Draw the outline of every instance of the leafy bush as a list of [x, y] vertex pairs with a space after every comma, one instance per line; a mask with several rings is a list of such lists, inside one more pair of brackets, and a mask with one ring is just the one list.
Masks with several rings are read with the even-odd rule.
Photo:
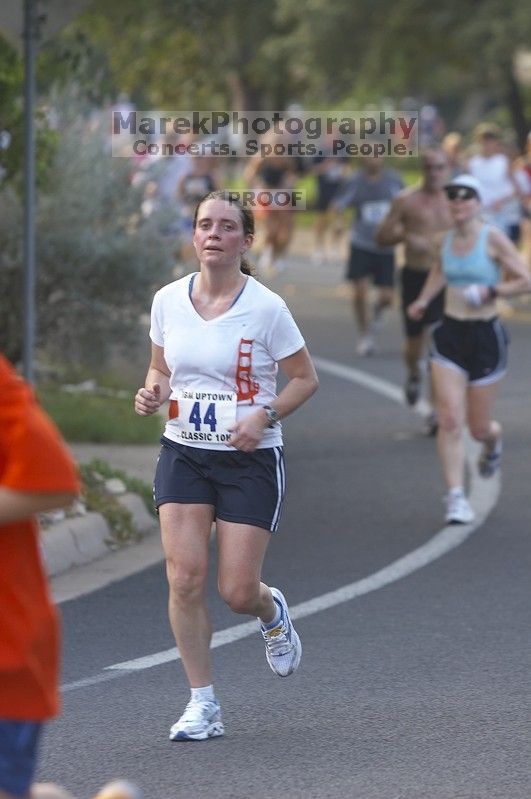
[[[176, 241], [162, 235], [160, 221], [155, 215], [144, 221], [139, 211], [141, 198], [130, 182], [130, 165], [127, 159], [111, 157], [106, 131], [96, 129], [78, 112], [73, 122], [59, 122], [60, 142], [44, 188], [38, 194], [36, 263], [37, 277], [37, 347], [44, 359], [70, 364], [83, 363], [101, 366], [110, 352], [123, 351], [138, 344], [139, 318], [147, 310], [153, 291], [170, 279]], [[0, 348], [14, 361], [20, 360], [22, 340], [22, 293], [23, 271], [22, 232], [22, 205], [14, 183], [7, 183], [0, 193], [0, 315], [3, 321], [0, 331]], [[61, 121], [72, 119], [72, 111], [59, 117]]]

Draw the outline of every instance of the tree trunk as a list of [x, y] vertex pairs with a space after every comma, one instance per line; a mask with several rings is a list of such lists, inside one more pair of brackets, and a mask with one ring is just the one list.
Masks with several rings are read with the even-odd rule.
[[258, 111], [262, 109], [262, 90], [255, 87], [250, 86], [240, 72], [233, 71], [229, 74], [227, 78], [231, 99], [231, 110], [244, 111]]
[[505, 99], [509, 109], [514, 129], [516, 133], [518, 145], [520, 152], [525, 151], [529, 124], [526, 119], [525, 108], [521, 88], [514, 75], [514, 70], [512, 62], [504, 66]]

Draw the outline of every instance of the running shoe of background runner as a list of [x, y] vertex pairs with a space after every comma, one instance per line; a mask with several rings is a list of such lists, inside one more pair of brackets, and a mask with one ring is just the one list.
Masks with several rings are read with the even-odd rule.
[[413, 407], [417, 402], [420, 395], [420, 386], [421, 384], [420, 377], [410, 374], [407, 378], [404, 388], [404, 392], [407, 404]]
[[379, 332], [383, 329], [385, 322], [385, 314], [386, 306], [383, 306], [377, 303], [375, 303], [373, 307], [373, 312], [371, 324], [371, 331], [375, 333]]
[[278, 589], [271, 587], [270, 589], [274, 599], [280, 608], [280, 620], [277, 626], [266, 630], [261, 623], [260, 627], [262, 636], [265, 643], [266, 655], [269, 666], [278, 676], [285, 677], [293, 673], [299, 666], [302, 653], [302, 646], [298, 635], [294, 628], [290, 618], [287, 604], [283, 595]]
[[424, 422], [424, 431], [426, 436], [431, 437], [436, 437], [438, 430], [438, 419], [437, 415], [435, 411], [432, 411], [426, 415]]
[[362, 336], [356, 347], [356, 351], [357, 355], [364, 357], [373, 354], [375, 350], [375, 344], [374, 339], [371, 335]]
[[493, 446], [486, 443], [484, 443], [478, 462], [478, 471], [482, 477], [491, 477], [500, 469], [501, 463], [503, 445], [501, 438], [498, 438]]
[[217, 700], [211, 701], [199, 701], [189, 700], [184, 712], [177, 722], [171, 728], [169, 738], [173, 741], [197, 741], [220, 736], [224, 734], [224, 726], [221, 720], [220, 706]]
[[473, 521], [475, 515], [466, 497], [462, 494], [455, 494], [449, 493], [446, 498], [446, 515], [445, 519], [448, 524], [468, 524]]

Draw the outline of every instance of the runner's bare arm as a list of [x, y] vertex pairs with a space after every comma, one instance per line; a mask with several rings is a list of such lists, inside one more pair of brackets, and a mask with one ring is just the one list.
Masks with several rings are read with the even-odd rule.
[[376, 241], [379, 246], [393, 246], [403, 241], [405, 237], [405, 228], [403, 222], [403, 200], [400, 196], [393, 199], [388, 213], [379, 226], [376, 233]]
[[299, 407], [314, 394], [318, 387], [319, 381], [312, 361], [307, 348], [303, 347], [302, 349], [290, 356], [279, 361], [279, 365], [289, 381], [279, 394], [272, 405], [283, 419]]
[[135, 411], [138, 415], [145, 416], [155, 413], [160, 407], [169, 397], [171, 393], [169, 382], [170, 372], [165, 360], [163, 347], [152, 343], [152, 353], [150, 365], [146, 377], [145, 386], [137, 391], [134, 404]]
[[442, 271], [442, 266], [439, 247], [439, 250], [422, 291], [415, 301], [408, 306], [407, 311], [408, 316], [414, 320], [418, 320], [422, 319], [428, 305], [435, 297], [446, 285], [446, 279]]
[[0, 486], [0, 525], [5, 525], [28, 518], [36, 514], [70, 505], [75, 499], [77, 495], [72, 492], [23, 492]]
[[[282, 419], [294, 411], [313, 395], [317, 389], [319, 381], [306, 346], [297, 352], [279, 361], [279, 365], [289, 381], [271, 405]], [[259, 409], [254, 413], [240, 420], [232, 430], [230, 445], [247, 452], [254, 451], [262, 438], [268, 421], [266, 413], [263, 409]]]
[[496, 294], [502, 297], [509, 297], [531, 291], [531, 279], [524, 260], [513, 243], [503, 232], [493, 227], [489, 232], [489, 239], [488, 243], [493, 256], [503, 271], [503, 280], [496, 285]]
[[254, 184], [257, 174], [259, 167], [262, 161], [262, 159], [259, 153], [256, 153], [249, 161], [243, 173], [243, 179], [246, 186], [252, 188]]

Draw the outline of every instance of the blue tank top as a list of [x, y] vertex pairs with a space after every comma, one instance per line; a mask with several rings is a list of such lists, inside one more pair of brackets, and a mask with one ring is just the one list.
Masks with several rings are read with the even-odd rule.
[[492, 286], [497, 284], [499, 280], [499, 266], [488, 254], [487, 246], [488, 242], [489, 226], [483, 225], [478, 236], [476, 243], [472, 250], [464, 255], [455, 255], [452, 251], [454, 232], [448, 233], [443, 240], [442, 255], [442, 269], [449, 286], [460, 288], [473, 284]]

